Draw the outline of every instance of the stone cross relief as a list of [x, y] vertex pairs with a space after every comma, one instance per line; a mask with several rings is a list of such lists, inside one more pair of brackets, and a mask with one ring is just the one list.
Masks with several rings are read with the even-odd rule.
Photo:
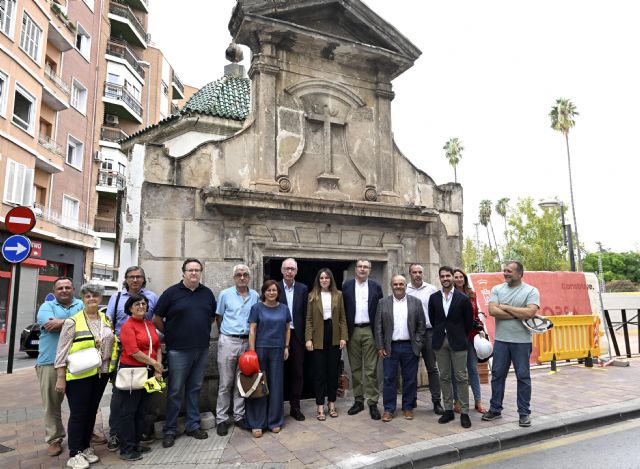
[[308, 121], [321, 124], [323, 129], [322, 148], [322, 153], [324, 161], [324, 173], [317, 177], [318, 185], [318, 192], [331, 192], [334, 197], [339, 194], [339, 177], [333, 173], [333, 154], [331, 133], [333, 127], [346, 127], [346, 122], [339, 117], [340, 111], [332, 107], [328, 104], [323, 104], [315, 102], [311, 104], [311, 112], [307, 113], [306, 117]]

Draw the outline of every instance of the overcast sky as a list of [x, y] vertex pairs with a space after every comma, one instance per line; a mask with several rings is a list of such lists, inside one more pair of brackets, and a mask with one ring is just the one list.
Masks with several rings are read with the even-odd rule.
[[[465, 148], [457, 176], [464, 189], [464, 235], [474, 237], [480, 200], [510, 197], [513, 205], [518, 198], [530, 196], [537, 200], [556, 197], [570, 204], [566, 151], [562, 135], [550, 128], [549, 111], [559, 96], [571, 99], [580, 113], [570, 136], [575, 200], [580, 239], [589, 251], [596, 250], [595, 241], [601, 241], [605, 248], [619, 251], [640, 250], [638, 202], [640, 191], [640, 165], [635, 138], [639, 128], [640, 70], [638, 55], [640, 48], [640, 2], [633, 0], [541, 0], [528, 2], [508, 0], [366, 0], [366, 4], [414, 43], [423, 53], [414, 66], [392, 82], [396, 96], [392, 104], [393, 126], [397, 146], [412, 162], [440, 184], [453, 181], [453, 171], [445, 159], [442, 147], [450, 137], [459, 137]], [[231, 39], [227, 26], [235, 0], [181, 0], [177, 9], [174, 2], [151, 0], [150, 27], [153, 42], [160, 47], [184, 83], [199, 87], [222, 76], [225, 63], [224, 52]], [[502, 230], [502, 219], [494, 214], [493, 221], [497, 237]], [[487, 236], [481, 226], [481, 241]]]

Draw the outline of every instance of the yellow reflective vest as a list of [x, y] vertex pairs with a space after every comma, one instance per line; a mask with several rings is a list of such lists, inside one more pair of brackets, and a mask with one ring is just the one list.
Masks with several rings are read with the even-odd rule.
[[[75, 322], [75, 331], [73, 341], [69, 351], [69, 354], [91, 347], [96, 347], [95, 340], [86, 321], [86, 317], [83, 310], [70, 317]], [[69, 372], [67, 367], [66, 376], [66, 381], [76, 380], [86, 378], [98, 374], [99, 367], [78, 375], [74, 375]], [[118, 345], [114, 334], [114, 339], [110, 363], [108, 370], [109, 373], [116, 369], [118, 356]], [[99, 316], [106, 326], [113, 330], [111, 323], [104, 313], [98, 312]]]

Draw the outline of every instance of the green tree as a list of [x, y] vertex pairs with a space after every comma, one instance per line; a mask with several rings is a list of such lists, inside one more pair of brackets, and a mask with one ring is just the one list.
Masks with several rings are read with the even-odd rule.
[[[489, 237], [489, 227], [493, 236], [494, 245], [497, 258], [499, 263], [501, 262], [499, 250], [498, 245], [493, 227], [491, 220], [492, 210], [492, 201], [485, 199], [480, 202], [479, 216], [480, 222], [487, 230], [487, 236]], [[491, 239], [489, 238], [489, 245], [491, 249]]]
[[602, 256], [602, 264], [605, 281], [610, 282], [618, 280], [628, 280], [635, 283], [640, 283], [640, 253], [636, 252], [626, 252], [620, 253], [606, 250], [600, 253], [589, 253], [584, 257], [584, 270], [591, 272], [598, 272], [598, 260], [599, 254]]
[[526, 270], [537, 271], [557, 271], [568, 270], [569, 263], [566, 259], [566, 248], [563, 242], [561, 221], [558, 208], [546, 209], [540, 214], [532, 198], [519, 199], [515, 207], [511, 212], [508, 221], [508, 236], [511, 241], [510, 248], [510, 257], [522, 262]]
[[500, 263], [496, 259], [493, 251], [484, 243], [480, 248], [480, 257], [482, 266], [482, 270], [478, 267], [478, 254], [476, 246], [471, 238], [466, 238], [464, 244], [462, 256], [463, 260], [463, 268], [467, 273], [472, 272], [500, 272], [502, 267]]
[[446, 143], [443, 148], [445, 151], [445, 156], [450, 164], [454, 170], [454, 182], [458, 183], [457, 182], [457, 166], [462, 157], [462, 153], [464, 149], [461, 142], [458, 138], [450, 138]]
[[564, 135], [565, 139], [567, 155], [571, 202], [572, 213], [574, 226], [573, 227], [577, 257], [577, 270], [582, 271], [581, 253], [576, 215], [572, 178], [570, 150], [568, 137], [570, 129], [575, 126], [575, 116], [579, 115], [574, 104], [569, 99], [559, 98], [556, 103], [552, 108], [549, 114], [551, 121], [551, 127]]
[[508, 204], [510, 199], [505, 197], [498, 200], [495, 206], [496, 213], [503, 218], [504, 222], [504, 230], [505, 244], [507, 241], [507, 212], [509, 207]]

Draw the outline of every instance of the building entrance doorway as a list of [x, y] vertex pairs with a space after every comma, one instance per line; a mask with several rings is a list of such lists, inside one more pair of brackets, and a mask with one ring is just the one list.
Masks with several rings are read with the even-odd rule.
[[[337, 288], [341, 290], [342, 284], [345, 279], [345, 272], [353, 269], [354, 262], [352, 261], [296, 258], [298, 266], [298, 272], [295, 280], [304, 284], [311, 290], [318, 271], [323, 268], [329, 268], [334, 276]], [[282, 280], [281, 266], [285, 258], [273, 258], [264, 258], [264, 269], [263, 276], [264, 280], [271, 279], [278, 281]], [[260, 285], [255, 287], [259, 292]]]

